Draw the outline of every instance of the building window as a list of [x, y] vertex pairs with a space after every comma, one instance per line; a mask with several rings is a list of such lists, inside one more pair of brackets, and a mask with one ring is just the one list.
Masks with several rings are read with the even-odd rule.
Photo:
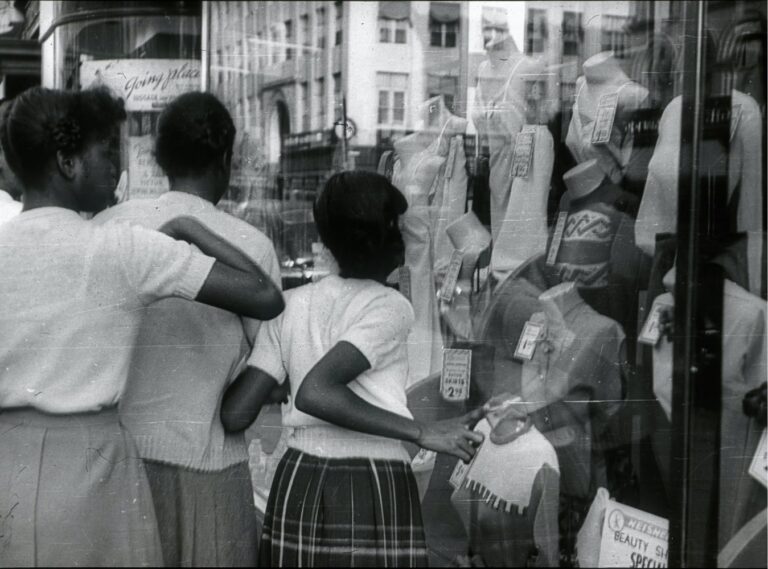
[[407, 34], [408, 22], [404, 20], [379, 19], [379, 41], [382, 43], [390, 43], [407, 44]]
[[323, 49], [326, 47], [326, 17], [325, 8], [318, 8], [316, 11], [316, 22], [317, 38], [316, 47]]
[[300, 27], [301, 41], [303, 46], [307, 47], [311, 46], [311, 33], [309, 25], [309, 17], [306, 13], [300, 17]]
[[286, 59], [289, 60], [293, 59], [293, 44], [294, 40], [293, 33], [293, 22], [290, 20], [286, 20], [284, 23], [284, 33], [285, 47]]
[[343, 17], [343, 4], [340, 0], [334, 3], [335, 15], [335, 41], [334, 45], [341, 45], [342, 41]]
[[282, 60], [280, 51], [281, 51], [280, 39], [278, 30], [274, 26], [270, 30], [270, 60], [272, 64], [277, 63]]
[[316, 120], [315, 130], [321, 130], [325, 127], [326, 117], [326, 113], [325, 109], [326, 105], [325, 88], [325, 82], [323, 77], [315, 81], [314, 89]]
[[547, 36], [547, 18], [546, 11], [542, 9], [528, 9], [527, 25], [526, 53], [544, 53]]
[[342, 120], [342, 99], [343, 95], [342, 90], [342, 86], [341, 73], [333, 73], [333, 86], [334, 108], [334, 121]]
[[624, 26], [626, 22], [626, 18], [622, 16], [603, 15], [601, 19], [602, 20], [601, 33], [601, 51], [612, 51], [617, 58], [623, 58], [626, 45], [626, 34], [624, 30]]
[[300, 106], [299, 113], [302, 118], [301, 128], [302, 132], [306, 132], [311, 129], [310, 122], [310, 111], [309, 88], [309, 82], [303, 82], [300, 84], [299, 97], [299, 104]]
[[458, 22], [452, 23], [442, 23], [432, 20], [430, 23], [430, 45], [434, 47], [455, 47], [456, 45], [458, 32]]
[[564, 11], [562, 25], [563, 55], [570, 56], [578, 56], [579, 52], [579, 48], [583, 39], [582, 14], [578, 12]]
[[408, 76], [407, 74], [389, 73], [377, 73], [378, 101], [378, 124], [386, 126], [404, 126], [405, 122], [405, 111]]
[[459, 28], [460, 12], [460, 5], [456, 3], [438, 2], [432, 2], [430, 5], [430, 45], [434, 47], [456, 47]]

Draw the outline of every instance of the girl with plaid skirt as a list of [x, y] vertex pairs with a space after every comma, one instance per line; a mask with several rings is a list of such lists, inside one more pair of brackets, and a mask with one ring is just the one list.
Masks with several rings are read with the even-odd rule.
[[448, 453], [469, 462], [483, 436], [470, 430], [482, 411], [456, 419], [427, 425], [414, 421], [408, 409], [405, 390], [407, 373], [406, 340], [415, 315], [409, 301], [397, 291], [384, 285], [387, 277], [403, 260], [404, 246], [397, 219], [408, 208], [404, 196], [382, 175], [364, 172], [341, 172], [330, 178], [314, 204], [314, 217], [320, 238], [336, 259], [340, 271], [317, 282], [286, 292], [286, 312], [261, 327], [248, 367], [224, 395], [221, 418], [227, 430], [245, 429], [255, 418], [262, 404], [276, 395], [289, 378], [289, 400], [283, 407], [283, 425], [291, 429], [286, 453], [278, 466], [268, 501], [259, 555], [262, 566], [370, 566], [415, 567], [428, 565], [418, 491], [402, 441], [410, 441], [426, 449]]

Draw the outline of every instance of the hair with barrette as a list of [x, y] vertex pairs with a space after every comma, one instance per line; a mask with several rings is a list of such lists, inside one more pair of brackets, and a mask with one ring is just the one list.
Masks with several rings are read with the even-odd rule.
[[158, 122], [158, 129], [155, 147], [155, 156], [158, 164], [167, 176], [174, 178], [203, 173], [211, 164], [219, 163], [224, 158], [231, 159], [236, 129], [230, 114], [221, 102], [213, 94], [200, 92], [189, 92], [181, 95], [172, 101], [163, 111]]
[[56, 158], [58, 152], [73, 156], [84, 151], [90, 143], [111, 137], [126, 116], [123, 100], [116, 97], [104, 86], [77, 92], [69, 92], [39, 87], [34, 87], [19, 95], [6, 112], [0, 131], [0, 143], [5, 152], [7, 163], [27, 188], [41, 184], [49, 173], [48, 163]]

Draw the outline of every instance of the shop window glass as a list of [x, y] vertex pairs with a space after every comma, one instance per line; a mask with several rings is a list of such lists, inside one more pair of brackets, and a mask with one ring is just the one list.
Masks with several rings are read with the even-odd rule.
[[[720, 453], [721, 482], [705, 494], [723, 510], [708, 534], [688, 534], [691, 545], [723, 551], [747, 518], [765, 508], [765, 495], [734, 482], [753, 478], [733, 471], [734, 457], [752, 457], [763, 429], [740, 408], [746, 394], [766, 379], [738, 381], [738, 361], [764, 361], [752, 341], [765, 335], [758, 316], [764, 313], [765, 161], [765, 116], [765, 5], [759, 2], [506, 2], [395, 2], [326, 4], [333, 31], [315, 3], [304, 9], [289, 3], [257, 13], [255, 27], [265, 32], [289, 19], [298, 23], [294, 41], [318, 47], [347, 20], [351, 32], [329, 40], [344, 47], [315, 65], [257, 67], [253, 99], [239, 106], [241, 85], [220, 76], [239, 57], [225, 48], [240, 39], [237, 25], [211, 27], [211, 90], [239, 115], [235, 176], [221, 206], [263, 229], [276, 244], [287, 288], [318, 278], [313, 268], [311, 200], [330, 174], [343, 168], [375, 169], [390, 177], [412, 205], [405, 240], [410, 252], [411, 298], [417, 320], [407, 380], [415, 391], [414, 414], [477, 407], [498, 392], [519, 396], [542, 441], [525, 458], [535, 461], [546, 455], [557, 459], [559, 492], [551, 504], [554, 537], [546, 547], [534, 542], [520, 554], [514, 541], [500, 554], [477, 527], [507, 527], [493, 521], [517, 510], [487, 507], [475, 485], [457, 490], [455, 501], [434, 495], [437, 486], [446, 487], [455, 463], [439, 456], [422, 504], [426, 522], [434, 565], [447, 564], [471, 549], [488, 565], [524, 566], [528, 563], [597, 566], [603, 525], [586, 514], [606, 491], [612, 502], [637, 509], [660, 537], [675, 531], [681, 489], [673, 484], [673, 447], [680, 442], [675, 420], [686, 404], [672, 397], [674, 378], [694, 363], [674, 353], [680, 347], [675, 320], [658, 339], [639, 339], [656, 303], [682, 302], [673, 267], [690, 234], [699, 235], [701, 250], [729, 243], [735, 248], [718, 256], [728, 275], [720, 296], [727, 323], [752, 326], [750, 333], [721, 343], [722, 374], [707, 383], [726, 382], [714, 408], [723, 442], [708, 450]], [[444, 348], [472, 350], [470, 401], [445, 404], [438, 382], [421, 382], [441, 375]], [[689, 212], [705, 229], [678, 228], [679, 200], [689, 196], [684, 175], [694, 139], [689, 123], [701, 115], [699, 155], [703, 157], [698, 210]], [[706, 8], [706, 98], [692, 103], [690, 46], [695, 44], [689, 9], [700, 5]], [[342, 68], [347, 90], [347, 115], [355, 130], [344, 146], [329, 130], [341, 113]], [[442, 291], [455, 249], [464, 255], [454, 291]], [[753, 319], [733, 317], [733, 290], [752, 307]], [[528, 322], [534, 349], [530, 359], [515, 353]], [[668, 542], [641, 563], [672, 566], [664, 552], [677, 546]], [[578, 532], [589, 523], [597, 540], [576, 549]], [[512, 460], [494, 481], [522, 480]], [[450, 223], [467, 230], [469, 243], [449, 239]], [[440, 3], [461, 8], [458, 21], [439, 14]], [[721, 222], [729, 238], [705, 240]], [[129, 128], [142, 133], [155, 125], [138, 119]], [[706, 206], [716, 195], [724, 196], [720, 207]], [[354, 35], [363, 21], [371, 35]], [[271, 54], [277, 45], [264, 35]]]

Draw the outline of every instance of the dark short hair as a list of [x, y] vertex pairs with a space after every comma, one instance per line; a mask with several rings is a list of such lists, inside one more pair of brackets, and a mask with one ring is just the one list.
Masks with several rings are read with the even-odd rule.
[[220, 101], [213, 94], [200, 92], [190, 92], [181, 95], [172, 101], [163, 111], [158, 121], [158, 132], [155, 145], [155, 156], [158, 164], [169, 178], [200, 173], [223, 157], [231, 157], [236, 131], [231, 115]]
[[3, 127], [0, 131], [0, 144], [4, 150], [8, 164], [25, 186], [34, 185], [44, 180], [48, 172], [44, 166], [60, 151], [70, 154], [78, 154], [94, 141], [108, 138], [126, 117], [123, 100], [114, 96], [108, 88], [102, 86], [77, 92], [68, 92], [39, 87], [29, 89], [17, 97], [4, 115]]
[[397, 223], [398, 216], [407, 210], [407, 201], [401, 192], [385, 177], [377, 173], [362, 171], [344, 171], [331, 176], [315, 201], [313, 210], [315, 222], [321, 240], [334, 256], [340, 267], [342, 276], [358, 278], [372, 278], [379, 273], [383, 260], [394, 254], [402, 254], [403, 242]]

